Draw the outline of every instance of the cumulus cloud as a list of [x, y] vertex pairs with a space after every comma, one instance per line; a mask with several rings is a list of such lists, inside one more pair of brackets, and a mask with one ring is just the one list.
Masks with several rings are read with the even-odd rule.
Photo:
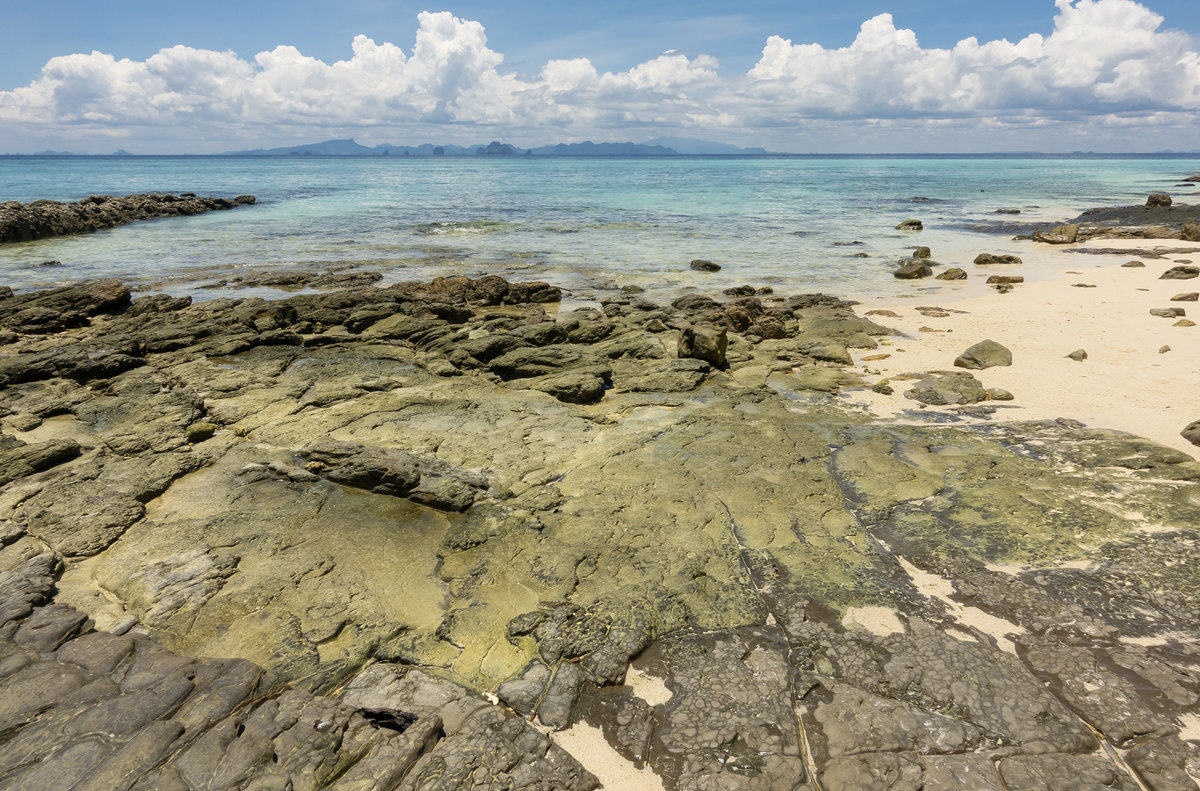
[[753, 136], [754, 131], [787, 127], [827, 128], [840, 120], [879, 125], [973, 121], [978, 128], [1069, 119], [1118, 126], [1133, 118], [1159, 125], [1164, 117], [1194, 121], [1200, 106], [1200, 58], [1186, 34], [1163, 29], [1163, 18], [1134, 0], [1056, 0], [1057, 13], [1051, 35], [1032, 34], [1017, 42], [965, 39], [949, 49], [922, 48], [915, 31], [897, 27], [890, 13], [866, 19], [853, 43], [837, 49], [770, 36], [757, 63], [745, 74], [722, 74], [714, 57], [670, 52], [621, 72], [600, 72], [586, 57], [548, 62], [534, 75], [504, 71], [503, 56], [489, 48], [483, 25], [445, 13], [421, 13], [412, 50], [357, 35], [349, 59], [327, 64], [284, 44], [246, 60], [233, 53], [174, 46], [138, 62], [99, 52], [54, 57], [30, 85], [0, 93], [0, 124], [13, 129], [185, 129], [197, 139], [227, 139], [230, 130], [272, 128], [301, 134], [314, 128], [398, 130], [476, 129], [540, 139], [589, 135], [605, 137], [647, 126], [722, 128]]

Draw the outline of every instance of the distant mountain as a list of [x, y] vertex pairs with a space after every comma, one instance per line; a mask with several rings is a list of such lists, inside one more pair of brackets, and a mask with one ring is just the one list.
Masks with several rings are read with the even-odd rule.
[[656, 146], [668, 148], [679, 154], [690, 155], [760, 155], [769, 153], [764, 149], [756, 147], [750, 148], [744, 148], [733, 145], [682, 137], [659, 137], [648, 141], [643, 145], [650, 146]]
[[257, 149], [240, 151], [224, 152], [230, 155], [259, 156], [276, 156], [299, 155], [334, 156], [372, 155], [373, 149], [361, 145], [352, 139], [336, 139], [317, 143], [267, 149]]
[[617, 143], [594, 143], [589, 140], [579, 143], [550, 145], [532, 149], [532, 155], [539, 156], [591, 157], [598, 156], [670, 156], [679, 153], [671, 148], [654, 145], [636, 144], [631, 142]]
[[476, 155], [485, 156], [516, 156], [525, 154], [511, 145], [492, 140], [486, 147], [479, 147], [475, 152]]
[[727, 155], [767, 154], [763, 148], [747, 148], [689, 138], [662, 137], [641, 144], [630, 142], [597, 142], [561, 143], [528, 149], [519, 148], [508, 143], [493, 141], [486, 145], [468, 146], [423, 144], [418, 146], [382, 144], [371, 147], [360, 145], [353, 138], [329, 140], [323, 142], [283, 147], [225, 152], [225, 155], [250, 156], [499, 156], [617, 157], [638, 156], [670, 156], [682, 154]]

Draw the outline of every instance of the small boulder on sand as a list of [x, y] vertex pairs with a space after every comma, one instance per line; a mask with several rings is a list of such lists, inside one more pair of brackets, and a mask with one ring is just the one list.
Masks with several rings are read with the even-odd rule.
[[1076, 361], [1081, 362], [1087, 359], [1088, 355], [1086, 351], [1082, 349], [1078, 349], [1065, 356], [1068, 358]]
[[1184, 438], [1194, 445], [1200, 446], [1200, 420], [1197, 420], [1185, 427], [1181, 433]]
[[1161, 275], [1159, 279], [1177, 280], [1192, 279], [1200, 276], [1200, 267], [1193, 265], [1179, 265], [1169, 269]]
[[1177, 302], [1194, 302], [1200, 300], [1200, 292], [1185, 292], [1173, 296], [1170, 301]]
[[999, 366], [1012, 366], [1012, 355], [1010, 350], [1001, 344], [990, 339], [986, 339], [968, 348], [954, 360], [954, 366], [967, 369], [978, 370]]
[[1017, 256], [1008, 254], [999, 254], [981, 253], [975, 258], [973, 263], [977, 265], [1012, 264], [1022, 264], [1023, 262], [1021, 258]]
[[1145, 205], [1148, 207], [1170, 207], [1172, 204], [1172, 199], [1169, 194], [1158, 192], [1160, 193], [1151, 193], [1148, 197]]
[[936, 276], [937, 279], [944, 280], [965, 280], [968, 276], [965, 270], [958, 267], [952, 267], [942, 272]]
[[1144, 262], [1137, 260], [1131, 260], [1121, 265], [1122, 267], [1127, 268], [1144, 268], [1145, 266]]

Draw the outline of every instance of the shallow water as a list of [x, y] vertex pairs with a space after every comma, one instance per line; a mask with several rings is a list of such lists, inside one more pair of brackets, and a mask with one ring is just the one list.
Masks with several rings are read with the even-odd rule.
[[[194, 217], [160, 219], [82, 236], [6, 245], [0, 249], [1, 282], [21, 289], [90, 277], [114, 276], [173, 293], [209, 298], [230, 292], [199, 287], [247, 269], [356, 264], [384, 272], [385, 282], [481, 272], [555, 282], [585, 298], [620, 284], [675, 291], [695, 284], [717, 289], [748, 282], [787, 291], [823, 291], [844, 295], [897, 294], [912, 288], [889, 277], [896, 260], [917, 245], [931, 246], [938, 262], [963, 266], [979, 252], [1018, 252], [1028, 248], [1011, 240], [1015, 224], [1062, 220], [1093, 206], [1131, 204], [1200, 170], [1200, 156], [1119, 158], [919, 157], [818, 157], [598, 159], [369, 157], [365, 158], [102, 157], [88, 158], [0, 157], [0, 200], [77, 199], [96, 193], [121, 194], [158, 190], [226, 196], [255, 194], [258, 205]], [[702, 276], [687, 267], [694, 257], [718, 262], [722, 271]], [[902, 234], [894, 226], [908, 217], [924, 220], [926, 231]], [[1000, 208], [1020, 208], [1021, 215], [996, 215]], [[1194, 187], [1173, 193], [1185, 203]], [[271, 288], [239, 294], [279, 295]]]

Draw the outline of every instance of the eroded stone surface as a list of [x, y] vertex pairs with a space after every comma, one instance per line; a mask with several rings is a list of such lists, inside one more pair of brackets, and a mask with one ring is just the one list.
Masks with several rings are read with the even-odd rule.
[[[1134, 437], [1065, 421], [969, 425], [933, 405], [926, 423], [887, 425], [837, 405], [837, 388], [856, 385], [847, 348], [872, 348], [885, 329], [832, 297], [684, 296], [668, 307], [630, 296], [556, 316], [553, 286], [456, 278], [279, 300], [138, 301], [98, 306], [85, 285], [54, 297], [71, 318], [20, 322], [0, 404], [0, 786], [115, 788], [595, 788], [596, 780], [522, 716], [553, 730], [584, 720], [600, 728], [620, 754], [680, 789], [1066, 788], [1136, 788], [1175, 788], [1199, 775], [1192, 741], [1200, 696], [1199, 465], [1187, 455]], [[676, 330], [700, 326], [727, 337], [723, 368], [679, 355]], [[671, 693], [651, 702], [623, 685], [633, 658]], [[842, 615], [871, 610], [890, 614], [885, 629]]]

